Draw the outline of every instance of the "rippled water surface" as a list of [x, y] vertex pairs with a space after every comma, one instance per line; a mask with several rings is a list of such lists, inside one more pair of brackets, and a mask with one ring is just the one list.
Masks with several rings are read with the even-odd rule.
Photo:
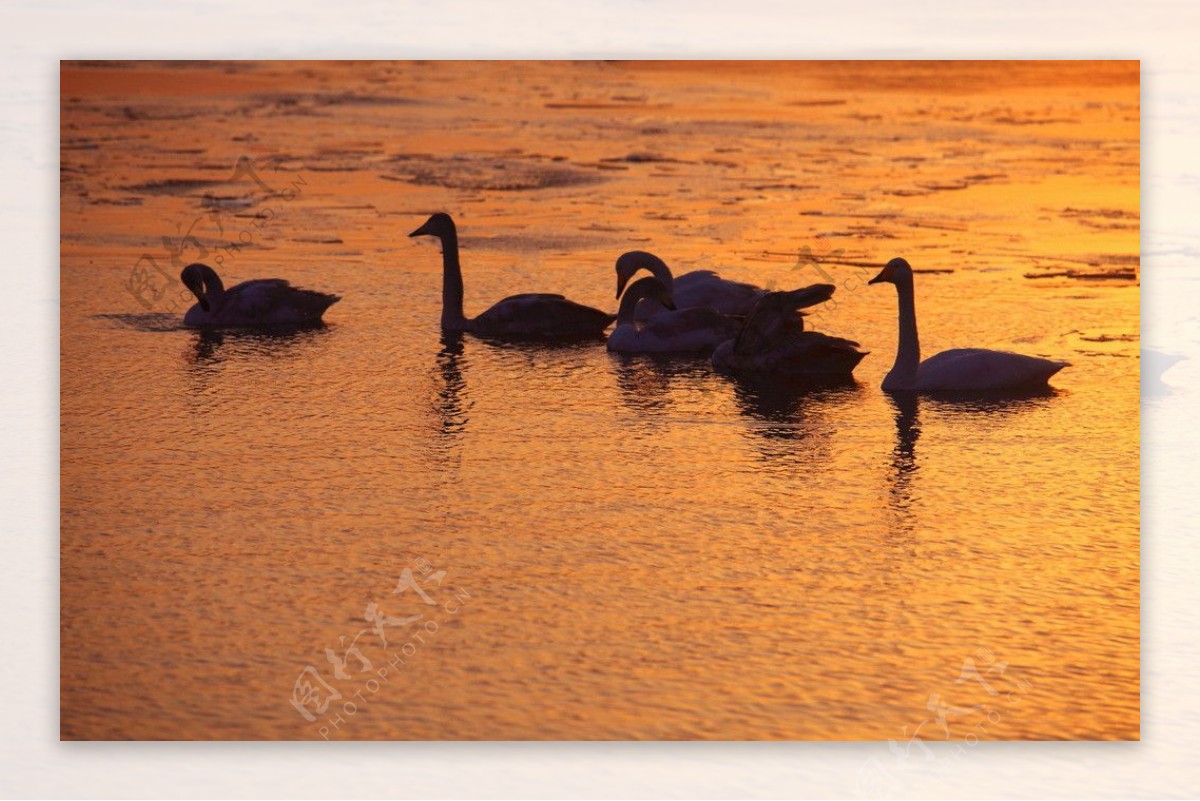
[[[928, 740], [1139, 737], [1138, 442], [1139, 90], [1137, 64], [854, 64], [63, 64], [61, 119], [61, 713], [63, 738], [277, 739], [860, 739]], [[558, 348], [443, 337], [438, 328], [441, 271], [437, 243], [406, 238], [435, 209], [459, 221], [469, 315], [516, 291], [551, 291], [613, 310], [614, 258], [628, 249], [653, 250], [680, 272], [701, 267], [769, 287], [837, 283], [836, 300], [809, 320], [815, 328], [857, 340], [869, 351], [851, 386], [809, 390], [743, 385], [712, 373], [705, 360], [612, 357], [598, 341]], [[997, 347], [1071, 361], [1047, 394], [1016, 399], [904, 401], [877, 388], [895, 353], [896, 293], [864, 281], [898, 254], [914, 264], [924, 353], [957, 346]], [[178, 267], [202, 259], [230, 282], [271, 276], [342, 295], [322, 330], [267, 334], [181, 330]]]

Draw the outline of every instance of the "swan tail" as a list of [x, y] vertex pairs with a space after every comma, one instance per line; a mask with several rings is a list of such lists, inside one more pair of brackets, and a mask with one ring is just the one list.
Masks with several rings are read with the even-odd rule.
[[1047, 360], [1046, 367], [1044, 371], [1044, 381], [1046, 382], [1064, 368], [1071, 366], [1070, 362], [1058, 360]]
[[341, 300], [341, 296], [310, 290], [298, 290], [299, 294], [295, 299], [294, 307], [303, 315], [315, 319], [319, 319], [329, 307]]

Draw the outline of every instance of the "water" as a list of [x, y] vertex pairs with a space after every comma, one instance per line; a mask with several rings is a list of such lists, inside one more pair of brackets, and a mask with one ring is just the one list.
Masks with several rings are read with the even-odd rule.
[[[1139, 737], [1138, 344], [1138, 74], [1136, 64], [547, 64], [544, 63], [64, 65], [62, 73], [61, 717], [63, 738], [310, 739], [895, 739], [1127, 739]], [[518, 291], [551, 291], [613, 310], [614, 258], [626, 249], [652, 250], [680, 272], [701, 267], [780, 289], [829, 280], [840, 289], [812, 327], [859, 341], [869, 351], [852, 386], [803, 391], [741, 385], [711, 372], [704, 359], [619, 358], [596, 343], [554, 347], [443, 337], [438, 328], [441, 266], [436, 243], [406, 238], [435, 209], [455, 213], [462, 241], [468, 315]], [[1049, 392], [1027, 398], [905, 403], [878, 390], [895, 350], [895, 290], [864, 281], [897, 254], [914, 264], [924, 354], [955, 346], [997, 347], [1071, 361]], [[272, 276], [342, 295], [322, 330], [269, 335], [181, 330], [176, 266], [202, 258], [230, 282]], [[140, 302], [128, 288], [135, 263], [145, 281]]]

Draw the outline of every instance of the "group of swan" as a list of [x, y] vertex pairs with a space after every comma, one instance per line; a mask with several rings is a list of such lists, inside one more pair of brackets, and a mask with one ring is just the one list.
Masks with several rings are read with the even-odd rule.
[[867, 353], [858, 350], [856, 342], [806, 330], [798, 310], [824, 302], [832, 296], [835, 286], [828, 284], [819, 284], [791, 291], [767, 293], [757, 302], [735, 337], [720, 344], [713, 354], [713, 366], [724, 372], [802, 377], [809, 376], [848, 376]]
[[[674, 299], [670, 286], [654, 277], [646, 277], [635, 282], [624, 291], [616, 319], [616, 326], [606, 342], [609, 351], [625, 353], [696, 353], [711, 352], [722, 342], [737, 335], [739, 321], [708, 306], [682, 306]], [[640, 309], [648, 309], [646, 321], [638, 324], [637, 315]]]
[[[610, 351], [626, 353], [712, 353], [712, 365], [721, 372], [770, 376], [847, 378], [865, 355], [852, 341], [804, 329], [802, 309], [830, 300], [835, 287], [821, 283], [792, 291], [776, 292], [722, 278], [709, 270], [693, 271], [675, 278], [663, 260], [643, 251], [627, 252], [616, 261], [618, 312], [616, 316], [569, 300], [559, 294], [527, 293], [504, 298], [476, 317], [466, 318], [463, 308], [463, 284], [456, 227], [449, 214], [436, 213], [409, 236], [435, 236], [441, 241], [443, 260], [442, 330], [491, 336], [560, 339], [597, 337], [616, 320], [606, 346]], [[895, 258], [870, 283], [894, 283], [899, 297], [899, 341], [895, 363], [882, 384], [884, 390], [924, 392], [1017, 390], [1042, 386], [1068, 363], [1001, 351], [977, 349], [950, 349], [921, 362], [915, 311], [912, 268], [904, 259]], [[325, 311], [340, 297], [293, 287], [281, 279], [250, 280], [225, 290], [216, 272], [204, 264], [188, 265], [180, 278], [199, 301], [183, 317], [186, 327], [309, 325], [319, 323]], [[644, 268], [651, 275], [629, 283]]]
[[[671, 291], [675, 304], [680, 308], [700, 307], [713, 309], [725, 315], [748, 315], [767, 291], [753, 285], [726, 280], [709, 270], [698, 270], [674, 277], [665, 263], [655, 255], [644, 251], [631, 251], [620, 256], [616, 263], [617, 282], [616, 297], [620, 299], [624, 288], [635, 273], [644, 268]], [[650, 304], [641, 304], [637, 310], [636, 320], [645, 320], [661, 312], [661, 308]]]

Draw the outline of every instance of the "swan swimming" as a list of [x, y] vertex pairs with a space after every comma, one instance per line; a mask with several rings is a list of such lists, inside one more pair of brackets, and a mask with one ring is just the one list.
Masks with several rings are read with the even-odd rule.
[[193, 263], [184, 268], [180, 276], [182, 282], [197, 297], [198, 302], [185, 313], [183, 324], [189, 327], [257, 327], [313, 325], [320, 324], [323, 313], [341, 298], [336, 295], [296, 288], [283, 279], [258, 279], [246, 281], [226, 289], [215, 270], [202, 263]]
[[987, 391], [1033, 389], [1047, 385], [1049, 378], [1070, 363], [1002, 351], [969, 348], [946, 350], [921, 362], [915, 310], [912, 267], [903, 258], [893, 258], [869, 284], [890, 283], [896, 286], [899, 302], [899, 340], [895, 363], [881, 385], [884, 390], [928, 392], [949, 391]]
[[[697, 307], [710, 307], [724, 314], [744, 316], [750, 312], [755, 304], [767, 291], [756, 286], [724, 279], [711, 270], [695, 270], [674, 278], [670, 269], [659, 257], [645, 251], [630, 251], [620, 256], [616, 262], [617, 286], [616, 297], [620, 298], [624, 287], [637, 271], [644, 268], [668, 288], [678, 309]], [[644, 320], [663, 311], [662, 305], [647, 301], [638, 308], [636, 319]]]
[[[645, 277], [628, 286], [622, 297], [615, 328], [608, 338], [607, 347], [609, 351], [625, 353], [706, 353], [737, 334], [739, 322], [708, 307], [677, 308], [667, 286], [654, 277]], [[635, 311], [642, 300], [659, 304], [664, 310], [639, 327], [635, 320]]]
[[599, 336], [614, 319], [614, 315], [565, 299], [563, 295], [536, 293], [518, 294], [503, 299], [473, 319], [465, 318], [463, 310], [463, 282], [459, 258], [458, 242], [455, 224], [448, 214], [436, 213], [408, 236], [435, 236], [441, 241], [443, 256], [443, 306], [441, 318], [441, 329], [451, 332], [464, 331], [478, 334], [509, 337], [552, 338], [579, 338]]
[[769, 375], [802, 378], [848, 379], [857, 365], [868, 353], [858, 350], [856, 342], [804, 329], [803, 318], [798, 310], [827, 301], [833, 294], [835, 287], [829, 284], [818, 284], [785, 292], [768, 292], [756, 304], [735, 338], [719, 345], [713, 353], [712, 364], [719, 372], [734, 374]]

